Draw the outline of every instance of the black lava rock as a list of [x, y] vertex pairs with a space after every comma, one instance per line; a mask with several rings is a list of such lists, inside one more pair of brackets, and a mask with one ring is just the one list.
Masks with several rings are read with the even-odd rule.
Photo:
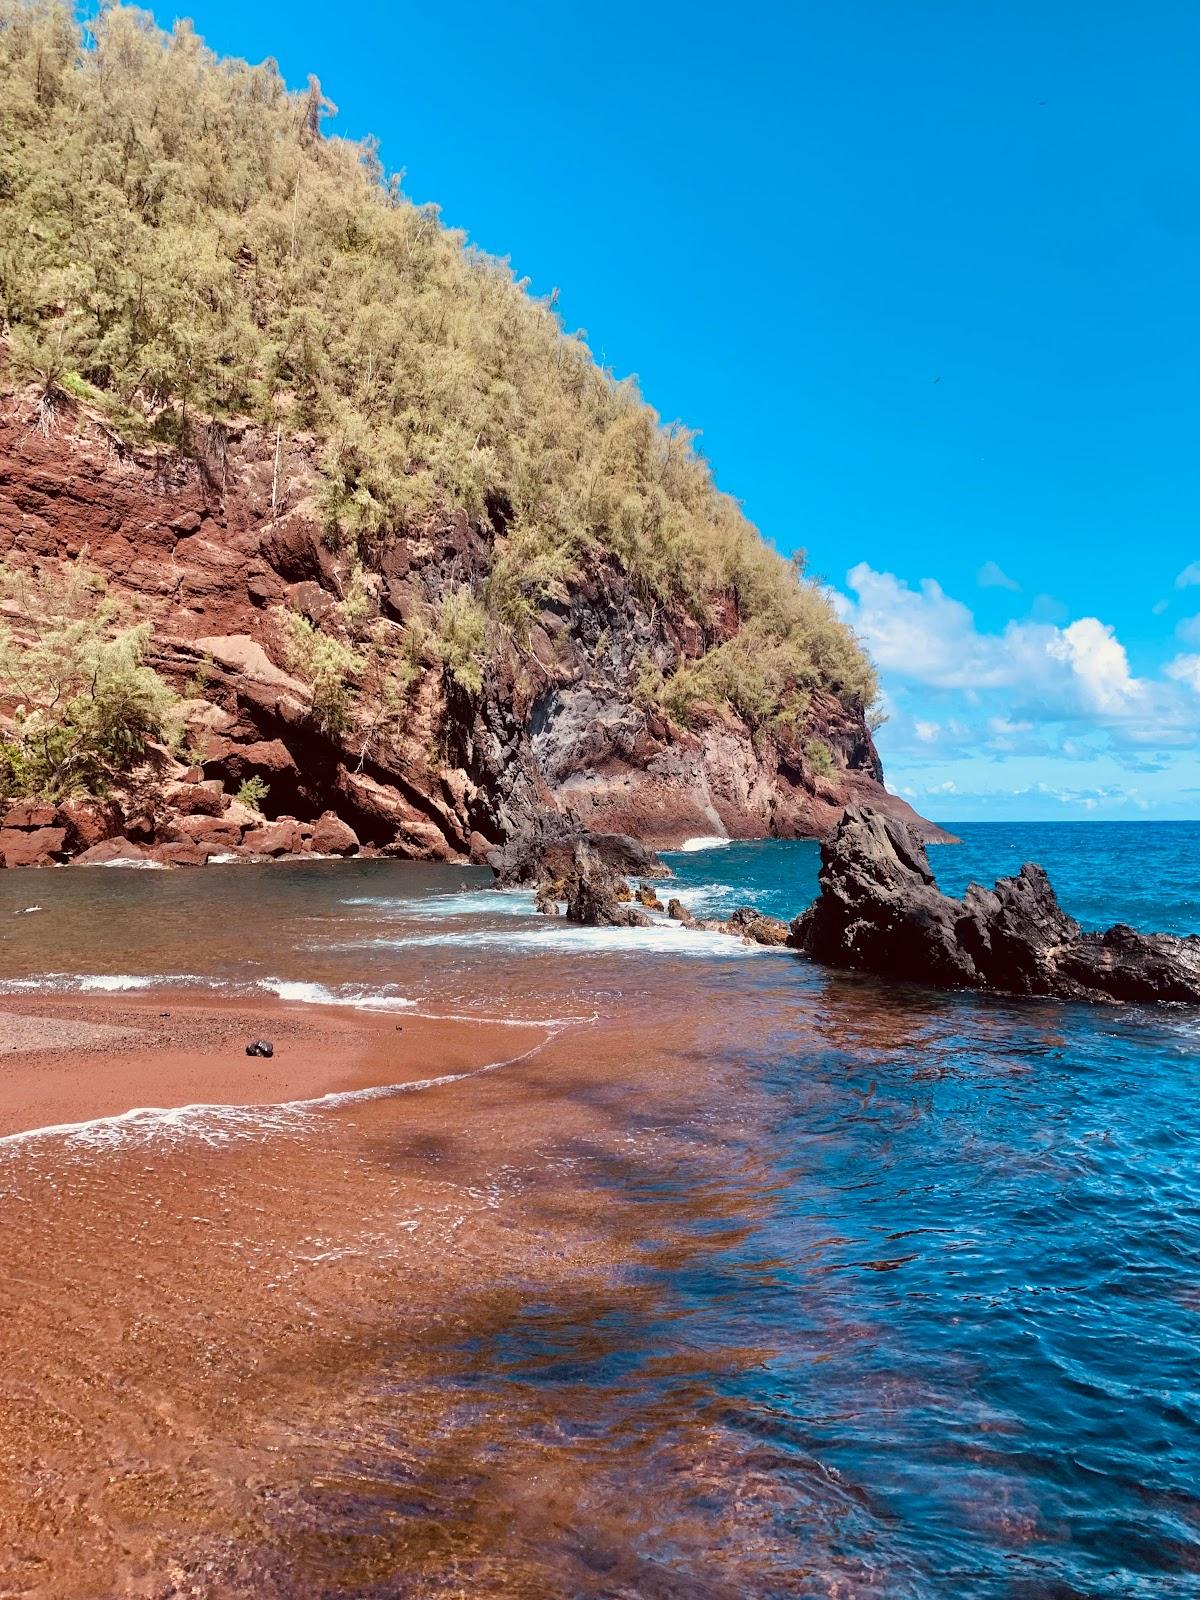
[[939, 891], [922, 843], [902, 822], [867, 809], [848, 808], [833, 839], [822, 846], [819, 898], [791, 924], [788, 943], [820, 962], [928, 984], [1073, 999], [1200, 1004], [1200, 937], [1142, 934], [1120, 923], [1104, 933], [1086, 933], [1062, 910], [1042, 867], [1027, 862], [1016, 877], [1000, 879], [992, 890], [971, 883], [960, 901]]

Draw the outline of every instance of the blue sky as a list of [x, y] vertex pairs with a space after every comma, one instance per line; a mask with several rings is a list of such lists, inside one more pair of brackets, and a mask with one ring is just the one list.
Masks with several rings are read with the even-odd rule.
[[940, 817], [1200, 815], [1200, 564], [1198, 485], [1200, 298], [1199, 120], [1200, 9], [1189, 3], [868, 0], [730, 7], [668, 3], [315, 6], [199, 0], [182, 10], [217, 50], [257, 59], [273, 54], [293, 84], [315, 71], [340, 110], [333, 131], [378, 135], [385, 165], [406, 170], [405, 188], [546, 291], [559, 286], [563, 316], [618, 373], [635, 372], [658, 411], [698, 429], [720, 482], [782, 551], [802, 545], [878, 658], [891, 718], [878, 737], [891, 784]]

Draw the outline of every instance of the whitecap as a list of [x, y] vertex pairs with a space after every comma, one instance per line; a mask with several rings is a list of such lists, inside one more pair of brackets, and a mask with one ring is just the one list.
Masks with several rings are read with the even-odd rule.
[[338, 904], [352, 906], [367, 906], [403, 917], [425, 920], [471, 915], [527, 916], [535, 914], [534, 893], [528, 890], [493, 889], [407, 898], [381, 896], [357, 897], [341, 900]]
[[726, 836], [697, 836], [686, 840], [678, 847], [679, 851], [685, 853], [693, 853], [706, 850], [727, 847], [732, 841]]
[[142, 989], [150, 987], [158, 980], [150, 976], [123, 974], [92, 974], [79, 976], [72, 986], [84, 992], [123, 992]]
[[690, 908], [697, 905], [723, 901], [732, 897], [739, 892], [732, 886], [716, 882], [698, 885], [684, 886], [674, 884], [660, 888], [659, 893], [668, 897], [678, 899], [682, 905]]
[[763, 947], [749, 946], [721, 932], [687, 928], [673, 921], [657, 920], [641, 928], [584, 927], [566, 923], [563, 919], [547, 918], [540, 928], [506, 931], [483, 929], [464, 932], [417, 934], [398, 939], [376, 938], [338, 947], [342, 949], [369, 948], [397, 949], [424, 948], [476, 948], [523, 949], [581, 955], [600, 952], [616, 954], [654, 954], [701, 957], [739, 957], [763, 952]]
[[221, 981], [192, 974], [86, 974], [48, 973], [36, 978], [0, 978], [0, 994], [19, 992], [84, 993], [117, 993], [164, 987], [194, 987], [217, 988]]
[[344, 985], [335, 990], [316, 982], [275, 978], [258, 979], [257, 988], [274, 994], [284, 1001], [335, 1006], [348, 1006], [360, 1009], [381, 1010], [412, 1008], [415, 1004], [413, 1000], [396, 995], [388, 985], [382, 990], [371, 990], [364, 986]]
[[134, 858], [118, 857], [113, 859], [100, 862], [92, 862], [83, 864], [111, 868], [121, 868], [151, 870], [171, 870], [167, 864], [142, 858]]

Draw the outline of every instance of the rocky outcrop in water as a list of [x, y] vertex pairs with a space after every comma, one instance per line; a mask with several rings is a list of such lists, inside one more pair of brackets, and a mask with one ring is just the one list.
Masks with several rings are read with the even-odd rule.
[[584, 926], [641, 927], [648, 925], [649, 919], [631, 904], [632, 896], [629, 886], [622, 877], [596, 855], [588, 844], [582, 843], [577, 847], [574, 859], [557, 892], [557, 896], [566, 902], [566, 919]]
[[1086, 933], [1061, 908], [1042, 867], [1027, 863], [1016, 877], [1000, 879], [991, 891], [972, 883], [961, 900], [943, 894], [937, 887], [923, 844], [901, 821], [869, 810], [850, 809], [831, 841], [823, 845], [819, 898], [791, 924], [789, 943], [819, 962], [932, 985], [1087, 1000], [1200, 1002], [1200, 938], [1141, 934], [1120, 923], [1104, 933]]
[[780, 947], [787, 944], [790, 936], [789, 926], [781, 920], [764, 914], [749, 906], [740, 906], [732, 912], [725, 925], [726, 931], [750, 942], [769, 947]]
[[553, 813], [539, 819], [534, 826], [521, 832], [500, 848], [489, 853], [487, 860], [495, 872], [498, 887], [506, 888], [545, 884], [561, 880], [577, 868], [581, 850], [586, 850], [588, 857], [621, 877], [661, 878], [669, 876], [669, 870], [654, 852], [638, 840], [622, 834], [588, 833], [570, 820]]
[[[187, 697], [187, 740], [208, 782], [230, 795], [249, 779], [265, 785], [264, 819], [313, 826], [330, 812], [366, 847], [408, 858], [481, 861], [553, 818], [578, 834], [626, 834], [663, 848], [697, 835], [801, 837], [827, 835], [848, 803], [868, 802], [926, 826], [882, 787], [880, 763], [862, 713], [815, 689], [799, 726], [752, 730], [727, 708], [698, 707], [696, 727], [682, 729], [636, 691], [647, 666], [666, 673], [739, 632], [737, 595], [722, 598], [709, 625], [642, 596], [613, 556], [601, 556], [540, 606], [520, 651], [488, 664], [479, 693], [467, 694], [443, 671], [428, 667], [405, 692], [403, 716], [383, 717], [384, 695], [362, 691], [336, 726], [314, 715], [313, 689], [291, 665], [279, 617], [293, 611], [338, 638], [351, 588], [386, 639], [400, 639], [413, 620], [434, 612], [448, 592], [480, 582], [504, 529], [502, 507], [472, 519], [462, 512], [431, 513], [422, 527], [389, 539], [377, 569], [355, 577], [353, 551], [331, 551], [314, 508], [316, 441], [268, 436], [246, 424], [213, 425], [202, 458], [125, 446], [88, 409], [63, 402], [47, 435], [29, 395], [0, 397], [0, 563], [18, 574], [86, 552], [116, 598], [154, 629], [148, 662]], [[148, 850], [173, 846], [175, 859], [202, 858], [218, 829], [180, 830], [182, 807], [160, 793], [149, 837], [97, 812], [90, 834], [67, 832], [66, 855], [124, 836]], [[243, 840], [220, 837], [226, 853], [241, 851]], [[0, 732], [9, 710], [0, 685]], [[36, 854], [60, 857], [45, 839]], [[15, 854], [35, 843], [13, 840]]]

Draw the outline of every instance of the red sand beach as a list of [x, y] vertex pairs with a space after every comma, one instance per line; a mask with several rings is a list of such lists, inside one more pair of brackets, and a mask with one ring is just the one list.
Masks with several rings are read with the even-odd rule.
[[[259, 1001], [249, 1004], [164, 994], [96, 1000], [8, 996], [0, 1010], [0, 1137], [35, 1129], [77, 1124], [146, 1107], [169, 1108], [193, 1105], [268, 1105], [470, 1071], [528, 1050], [545, 1037], [545, 1029], [326, 1006]], [[246, 1056], [246, 1043], [269, 1038], [276, 1049], [272, 1059]]]

